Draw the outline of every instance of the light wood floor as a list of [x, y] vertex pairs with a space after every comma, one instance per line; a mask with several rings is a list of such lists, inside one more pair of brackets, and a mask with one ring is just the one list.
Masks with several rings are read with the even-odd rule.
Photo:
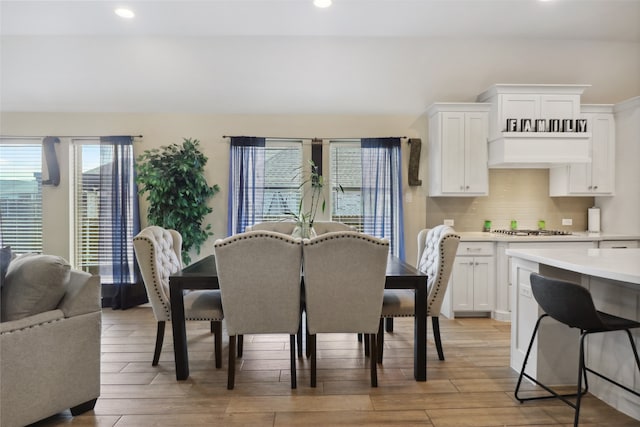
[[[429, 326], [428, 353], [428, 381], [420, 383], [413, 381], [412, 334], [413, 318], [397, 319], [394, 334], [386, 334], [384, 360], [378, 371], [379, 388], [370, 388], [368, 362], [355, 335], [322, 335], [318, 337], [318, 385], [316, 389], [309, 388], [309, 360], [298, 358], [298, 389], [290, 390], [288, 336], [246, 336], [244, 356], [238, 363], [235, 391], [226, 390], [226, 350], [222, 369], [215, 370], [212, 353], [213, 343], [207, 322], [189, 322], [188, 333], [191, 376], [186, 382], [175, 381], [170, 325], [168, 328], [160, 364], [156, 367], [151, 366], [156, 324], [149, 305], [123, 311], [104, 309], [102, 343], [102, 392], [94, 411], [72, 418], [68, 411], [36, 424], [40, 426], [195, 426], [240, 425], [263, 426], [308, 425], [328, 426], [341, 425], [413, 425], [443, 427], [486, 426], [570, 426], [573, 419], [572, 409], [558, 401], [518, 403], [512, 394], [518, 376], [509, 367], [509, 324], [488, 319], [440, 319], [446, 360], [438, 361]], [[636, 426], [640, 424], [589, 395], [584, 401], [581, 416], [581, 426]]]

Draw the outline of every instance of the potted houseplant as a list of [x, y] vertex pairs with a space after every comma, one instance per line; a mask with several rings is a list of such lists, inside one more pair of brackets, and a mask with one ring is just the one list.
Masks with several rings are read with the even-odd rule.
[[209, 186], [203, 173], [208, 158], [200, 152], [198, 139], [184, 139], [182, 144], [175, 144], [145, 151], [136, 158], [137, 181], [140, 195], [146, 193], [149, 204], [147, 215], [149, 224], [177, 230], [183, 237], [182, 258], [185, 264], [189, 264], [191, 260], [189, 251], [194, 248], [199, 254], [201, 245], [212, 235], [211, 224], [203, 224], [204, 217], [213, 211], [207, 203], [219, 190], [218, 185]]
[[[294, 237], [310, 238], [316, 236], [313, 225], [319, 207], [323, 213], [326, 207], [326, 202], [323, 191], [324, 185], [324, 178], [319, 172], [318, 166], [311, 160], [309, 160], [310, 171], [308, 176], [304, 177], [299, 187], [304, 191], [299, 203], [297, 212], [288, 212], [296, 222], [296, 226], [293, 232]], [[305, 211], [305, 198], [310, 196], [310, 203], [308, 206], [309, 210]], [[295, 178], [304, 173], [302, 166]], [[339, 185], [337, 190], [343, 192], [343, 188]]]

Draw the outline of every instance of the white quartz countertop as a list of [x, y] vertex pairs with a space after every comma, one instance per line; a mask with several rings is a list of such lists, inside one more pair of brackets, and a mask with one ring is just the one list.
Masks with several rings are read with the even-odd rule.
[[570, 235], [550, 236], [512, 236], [499, 233], [489, 232], [455, 232], [461, 236], [461, 241], [482, 241], [505, 242], [542, 242], [547, 241], [551, 242], [556, 241], [591, 241], [614, 240], [640, 240], [640, 235], [623, 234], [603, 233], [574, 232]]
[[635, 248], [625, 249], [507, 249], [505, 253], [509, 256], [584, 274], [608, 279], [636, 284], [640, 284], [640, 249]]

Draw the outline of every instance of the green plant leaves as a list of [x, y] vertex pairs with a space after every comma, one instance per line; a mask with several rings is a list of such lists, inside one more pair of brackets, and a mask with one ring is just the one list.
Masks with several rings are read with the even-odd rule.
[[137, 182], [140, 194], [148, 194], [146, 199], [149, 203], [147, 214], [149, 224], [177, 230], [182, 235], [183, 241], [182, 257], [185, 264], [190, 264], [189, 249], [194, 248], [200, 253], [200, 248], [212, 234], [210, 224], [202, 225], [204, 217], [213, 211], [206, 203], [219, 191], [218, 185], [209, 186], [204, 176], [204, 168], [208, 159], [199, 150], [199, 140], [184, 138], [182, 145], [174, 144], [144, 151], [136, 160]]

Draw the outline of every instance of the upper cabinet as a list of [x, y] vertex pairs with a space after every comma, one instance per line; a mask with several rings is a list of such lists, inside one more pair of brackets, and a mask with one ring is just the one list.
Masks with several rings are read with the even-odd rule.
[[574, 163], [585, 163], [590, 162], [588, 144], [590, 134], [577, 126], [580, 118], [580, 97], [587, 85], [541, 85], [495, 84], [478, 96], [477, 101], [491, 104], [489, 123], [488, 156], [488, 167], [493, 168], [547, 168]]
[[581, 117], [587, 120], [591, 135], [589, 144], [591, 163], [572, 164], [550, 169], [550, 196], [605, 196], [614, 195], [615, 151], [615, 125], [612, 105], [582, 105], [581, 110]]
[[487, 141], [488, 133], [488, 121], [490, 105], [479, 103], [435, 103], [429, 109], [429, 196], [475, 197], [488, 195]]

